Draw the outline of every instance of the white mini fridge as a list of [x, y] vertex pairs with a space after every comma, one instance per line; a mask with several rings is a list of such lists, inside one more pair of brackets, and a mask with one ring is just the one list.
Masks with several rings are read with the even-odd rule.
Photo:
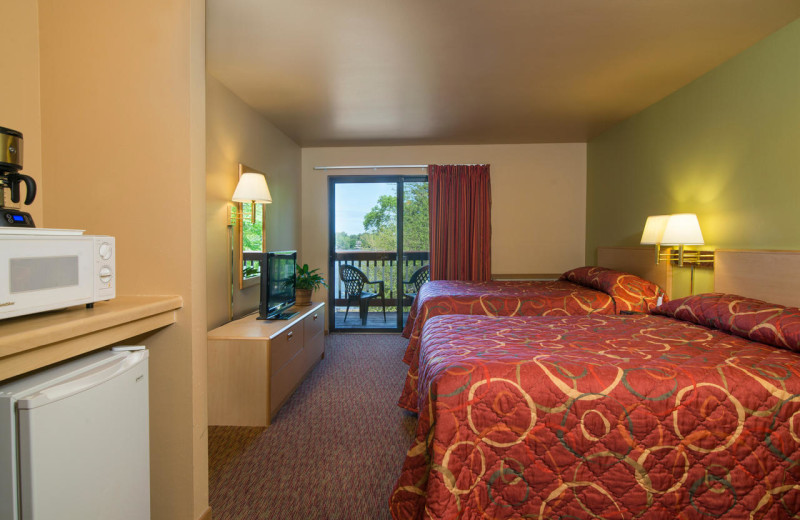
[[0, 520], [146, 520], [150, 518], [148, 381], [148, 350], [107, 350], [76, 359], [0, 386]]

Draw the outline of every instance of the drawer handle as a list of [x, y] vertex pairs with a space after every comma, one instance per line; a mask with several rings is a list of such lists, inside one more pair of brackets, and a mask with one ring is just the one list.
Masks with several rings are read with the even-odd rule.
[[294, 334], [294, 332], [293, 331], [289, 331], [287, 335], [287, 339], [291, 340]]
[[317, 320], [318, 316], [319, 315], [315, 313], [313, 316], [313, 320]]

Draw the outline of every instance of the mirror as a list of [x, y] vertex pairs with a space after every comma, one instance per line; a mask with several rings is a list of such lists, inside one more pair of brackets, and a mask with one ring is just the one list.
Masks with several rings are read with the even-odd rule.
[[[243, 252], [266, 252], [266, 228], [264, 214], [265, 204], [236, 203], [237, 212], [242, 217], [237, 220], [236, 226], [238, 259], [237, 263], [238, 271], [239, 288], [242, 289], [260, 284], [260, 262], [245, 261]], [[246, 172], [264, 173], [239, 163], [239, 177]], [[255, 210], [255, 223], [251, 222], [251, 210]]]

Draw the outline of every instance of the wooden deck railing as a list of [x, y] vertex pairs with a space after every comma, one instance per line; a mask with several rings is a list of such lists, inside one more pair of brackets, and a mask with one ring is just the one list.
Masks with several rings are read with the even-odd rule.
[[[384, 281], [384, 294], [387, 306], [395, 307], [396, 290], [398, 271], [398, 261], [396, 252], [379, 251], [336, 251], [334, 258], [335, 281], [333, 289], [335, 298], [334, 302], [335, 306], [344, 306], [347, 302], [344, 291], [344, 286], [339, 277], [339, 266], [343, 264], [354, 266], [364, 272], [370, 281]], [[406, 282], [415, 271], [429, 262], [429, 251], [411, 251], [403, 253], [403, 277]], [[369, 300], [370, 307], [381, 307], [380, 297]], [[365, 286], [365, 290], [373, 292], [378, 290], [378, 284]], [[410, 305], [411, 300], [405, 297], [402, 305]]]

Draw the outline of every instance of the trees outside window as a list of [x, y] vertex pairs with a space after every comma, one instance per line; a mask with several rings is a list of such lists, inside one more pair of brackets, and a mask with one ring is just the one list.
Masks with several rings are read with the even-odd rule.
[[[336, 232], [336, 249], [341, 251], [352, 250], [385, 251], [392, 251], [396, 249], [397, 234], [397, 201], [396, 188], [393, 188], [394, 193], [379, 196], [377, 203], [365, 214], [363, 221], [364, 232], [360, 234], [348, 234], [344, 232]], [[404, 183], [404, 200], [403, 247], [405, 251], [427, 251], [429, 247], [428, 204], [428, 186], [427, 182]]]

